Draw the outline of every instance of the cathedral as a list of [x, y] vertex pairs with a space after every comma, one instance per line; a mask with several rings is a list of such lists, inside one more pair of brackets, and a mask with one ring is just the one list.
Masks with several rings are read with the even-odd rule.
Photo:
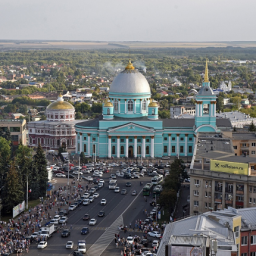
[[78, 155], [82, 152], [89, 157], [95, 154], [100, 158], [160, 158], [165, 156], [192, 157], [197, 134], [201, 132], [217, 133], [223, 130], [231, 129], [231, 122], [227, 119], [220, 119], [216, 118], [216, 96], [210, 86], [208, 75], [208, 67], [206, 62], [204, 81], [196, 97], [196, 114], [194, 119], [159, 119], [158, 114], [158, 103], [151, 99], [151, 92], [149, 84], [145, 77], [137, 70], [134, 67], [130, 60], [124, 71], [117, 75], [110, 86], [109, 97], [103, 104], [102, 116], [96, 119], [83, 121], [75, 124], [76, 139], [75, 142], [75, 151]]

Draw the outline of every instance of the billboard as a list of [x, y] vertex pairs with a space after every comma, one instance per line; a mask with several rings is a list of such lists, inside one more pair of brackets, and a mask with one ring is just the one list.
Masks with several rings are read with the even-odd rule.
[[170, 256], [199, 256], [203, 256], [203, 248], [199, 247], [183, 246], [173, 246], [172, 244], [171, 248], [171, 252]]
[[240, 163], [224, 161], [216, 160], [212, 160], [211, 158], [210, 163], [210, 170], [213, 171], [230, 173], [235, 174], [244, 175], [248, 175], [248, 163]]
[[23, 201], [23, 202], [19, 204], [13, 208], [13, 218], [14, 218], [18, 215], [25, 210], [25, 201]]

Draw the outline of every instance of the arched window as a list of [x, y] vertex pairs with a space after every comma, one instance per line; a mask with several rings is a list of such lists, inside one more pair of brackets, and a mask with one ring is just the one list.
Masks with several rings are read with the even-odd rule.
[[94, 143], [93, 148], [93, 153], [96, 153], [96, 147]]
[[42, 137], [41, 139], [41, 143], [43, 146], [44, 142], [44, 139]]
[[133, 111], [133, 102], [134, 101], [130, 100], [128, 102], [128, 111]]
[[138, 152], [136, 153], [141, 154], [141, 146], [138, 146], [138, 151], [137, 149]]
[[142, 103], [142, 110], [146, 110], [146, 100], [144, 99]]
[[40, 138], [38, 138], [37, 140], [38, 144], [37, 142], [38, 146], [40, 143]]
[[32, 138], [30, 137], [29, 136], [30, 140], [30, 144], [32, 144]]
[[110, 115], [110, 109], [108, 107], [107, 111], [107, 115]]
[[57, 140], [57, 146], [60, 146], [60, 140]]
[[118, 111], [118, 100], [116, 98], [114, 101], [114, 110], [117, 111]]
[[124, 146], [121, 146], [121, 154], [124, 154]]
[[115, 146], [112, 146], [112, 154], [115, 154]]
[[67, 146], [69, 146], [69, 138], [67, 141]]
[[146, 146], [146, 154], [149, 154], [149, 146]]
[[85, 147], [88, 145], [84, 144], [84, 152], [87, 152], [87, 148]]
[[155, 109], [152, 109], [152, 115], [155, 115]]

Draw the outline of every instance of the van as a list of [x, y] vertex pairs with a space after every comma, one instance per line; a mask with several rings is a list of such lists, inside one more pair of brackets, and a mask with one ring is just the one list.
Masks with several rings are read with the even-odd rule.
[[78, 251], [83, 253], [84, 255], [86, 252], [86, 244], [85, 240], [78, 240], [77, 249]]

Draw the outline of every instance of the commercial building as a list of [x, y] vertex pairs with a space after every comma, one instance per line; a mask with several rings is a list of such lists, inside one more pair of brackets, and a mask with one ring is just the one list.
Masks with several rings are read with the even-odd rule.
[[26, 120], [24, 119], [1, 119], [0, 122], [0, 130], [3, 130], [1, 131], [5, 132], [8, 130], [10, 131], [12, 144], [14, 145], [18, 145], [21, 141], [23, 145], [27, 145], [27, 139], [26, 124]]
[[[242, 156], [235, 156], [231, 139], [226, 138], [222, 135], [218, 134], [200, 133], [197, 138], [194, 153], [189, 172], [191, 181], [190, 184], [190, 214], [198, 214], [212, 210], [219, 210], [230, 207], [237, 208], [242, 208], [255, 206], [256, 200], [256, 160], [254, 157]], [[232, 136], [226, 134], [227, 137]]]
[[231, 129], [231, 125], [228, 119], [216, 119], [216, 96], [211, 89], [208, 77], [208, 68], [206, 63], [205, 78], [201, 88], [196, 96], [195, 119], [164, 119], [162, 120], [158, 118], [158, 103], [151, 100], [151, 92], [150, 87], [145, 77], [137, 70], [133, 66], [130, 61], [123, 72], [118, 74], [110, 86], [109, 95], [109, 99], [104, 102], [102, 116], [96, 119], [85, 121], [75, 125], [76, 133], [76, 153], [84, 152], [86, 156], [91, 156], [95, 153], [102, 158], [125, 158], [129, 157], [142, 158], [151, 158], [167, 156], [192, 157], [194, 148], [196, 135], [201, 132], [218, 132]]

